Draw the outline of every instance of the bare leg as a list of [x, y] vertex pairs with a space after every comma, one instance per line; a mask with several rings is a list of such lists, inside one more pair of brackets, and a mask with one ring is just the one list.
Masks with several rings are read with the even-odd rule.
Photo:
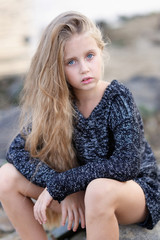
[[47, 240], [47, 237], [42, 225], [39, 224], [35, 219], [33, 213], [33, 203], [31, 198], [37, 199], [40, 194], [43, 190], [43, 188], [37, 186], [31, 183], [24, 177], [18, 172], [12, 164], [6, 164], [0, 168], [0, 180], [1, 184], [0, 195], [0, 200], [6, 213], [20, 236], [24, 240], [36, 240], [34, 239], [43, 240]]
[[130, 224], [138, 222], [142, 222], [145, 218], [147, 214], [147, 212], [144, 193], [139, 185], [133, 181], [128, 181], [123, 183], [115, 180], [107, 179], [96, 179], [89, 184], [86, 190], [85, 201], [86, 218], [87, 240], [95, 240], [99, 239], [104, 240], [119, 240], [119, 224]]

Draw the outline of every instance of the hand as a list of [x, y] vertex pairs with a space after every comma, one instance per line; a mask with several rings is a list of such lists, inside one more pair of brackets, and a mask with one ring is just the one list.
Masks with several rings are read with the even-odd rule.
[[46, 212], [47, 206], [48, 208], [51, 203], [53, 199], [49, 193], [46, 188], [45, 188], [41, 194], [39, 196], [34, 206], [34, 216], [36, 220], [38, 220], [39, 223], [42, 224], [46, 223], [47, 219]]
[[81, 227], [84, 228], [85, 228], [85, 215], [84, 198], [84, 192], [82, 191], [80, 191], [67, 196], [61, 203], [62, 219], [62, 225], [64, 226], [66, 222], [66, 221], [68, 217], [68, 230], [71, 230], [72, 226], [72, 225], [74, 222], [73, 231], [75, 231], [78, 229], [79, 223], [79, 219], [81, 222]]

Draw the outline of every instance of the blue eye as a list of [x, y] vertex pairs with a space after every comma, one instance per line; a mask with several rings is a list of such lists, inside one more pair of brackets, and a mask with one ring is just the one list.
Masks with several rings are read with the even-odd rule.
[[70, 60], [68, 63], [68, 65], [73, 65], [75, 62], [75, 60]]
[[88, 60], [89, 59], [92, 59], [93, 58], [93, 54], [91, 53], [87, 55]]

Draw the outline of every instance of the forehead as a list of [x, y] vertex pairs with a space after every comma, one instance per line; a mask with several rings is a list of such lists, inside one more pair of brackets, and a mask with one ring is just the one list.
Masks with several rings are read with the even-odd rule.
[[90, 35], [86, 33], [81, 33], [83, 34], [74, 34], [70, 39], [66, 41], [64, 50], [64, 54], [67, 58], [72, 56], [73, 55], [79, 54], [91, 50], [89, 49], [95, 50], [99, 49], [99, 48], [95, 39]]

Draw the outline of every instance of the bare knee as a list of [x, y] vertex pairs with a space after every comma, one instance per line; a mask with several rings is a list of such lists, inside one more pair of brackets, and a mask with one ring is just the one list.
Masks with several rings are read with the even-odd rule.
[[97, 217], [97, 216], [111, 213], [112, 214], [113, 213], [115, 209], [116, 201], [115, 181], [110, 179], [105, 179], [99, 178], [101, 179], [96, 179], [91, 182], [88, 186], [86, 190], [85, 198], [85, 202], [86, 216], [88, 216], [92, 218]]
[[115, 200], [116, 196], [115, 187], [116, 184], [115, 183], [116, 181], [111, 179], [107, 179], [99, 178], [100, 179], [96, 179], [89, 183], [89, 184], [87, 187], [85, 195], [85, 202], [86, 206], [88, 204], [98, 205], [99, 203], [103, 203], [108, 204]]
[[7, 194], [14, 190], [16, 190], [18, 181], [19, 178], [20, 180], [20, 174], [12, 164], [6, 163], [8, 164], [3, 165], [0, 169], [0, 181], [1, 185], [0, 192], [0, 197], [1, 201], [6, 195], [7, 197]]

